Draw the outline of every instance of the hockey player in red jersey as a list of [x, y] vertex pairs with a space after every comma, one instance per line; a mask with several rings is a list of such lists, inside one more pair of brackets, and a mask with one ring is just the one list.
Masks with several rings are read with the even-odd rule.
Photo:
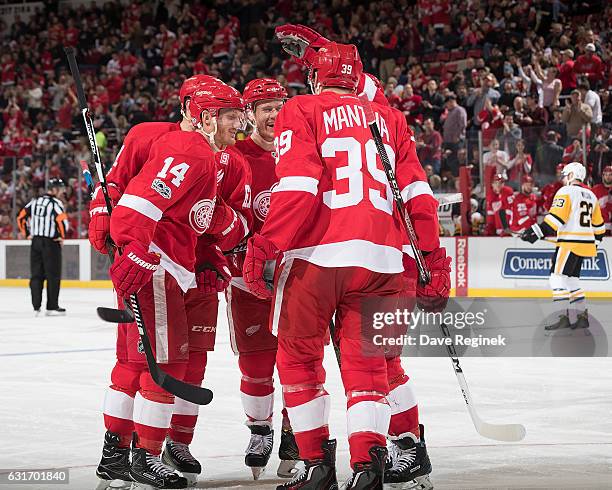
[[[424, 442], [424, 430], [418, 419], [418, 405], [409, 378], [403, 370], [400, 359], [389, 360], [389, 372], [394, 381], [390, 386], [391, 390], [387, 397], [394, 408], [390, 426], [390, 437], [392, 441], [389, 446], [391, 464], [386, 475], [386, 479], [406, 484], [414, 483], [416, 477], [420, 480], [419, 484], [423, 490], [430, 484], [426, 475], [431, 471], [431, 465], [420, 460], [420, 456], [426, 453]], [[303, 25], [287, 24], [276, 28], [276, 34], [286, 52], [297, 58], [300, 62], [312, 69], [312, 62], [318, 49], [328, 41], [317, 32]], [[376, 77], [361, 72], [357, 86], [357, 94], [366, 94], [369, 100], [387, 106], [389, 105], [382, 86]], [[410, 256], [404, 255], [405, 274], [408, 280], [405, 294], [409, 297], [414, 297], [417, 274], [416, 262]], [[421, 298], [420, 307], [428, 301]], [[412, 454], [417, 451], [417, 458]]]
[[537, 222], [537, 199], [533, 191], [533, 185], [534, 181], [532, 177], [528, 175], [524, 175], [521, 181], [521, 191], [515, 194], [512, 201], [509, 221], [510, 223], [510, 229], [513, 234], [520, 233], [527, 228], [529, 228]]
[[[271, 309], [271, 302], [258, 298], [250, 293], [242, 278], [242, 264], [244, 260], [244, 251], [231, 256], [232, 281], [226, 292], [231, 346], [236, 355], [242, 376], [240, 388], [243, 407], [247, 419], [246, 424], [251, 432], [251, 438], [246, 451], [245, 462], [252, 470], [254, 478], [257, 479], [267, 464], [272, 451], [273, 441], [272, 419], [274, 402], [273, 377], [276, 357], [277, 341], [267, 327]], [[270, 202], [271, 191], [276, 182], [274, 154], [274, 122], [287, 97], [287, 92], [281, 84], [273, 79], [255, 79], [248, 83], [242, 93], [254, 130], [248, 138], [236, 143], [236, 147], [245, 157], [251, 169], [252, 177], [252, 214], [254, 218], [253, 232], [259, 232], [266, 217]], [[282, 477], [291, 477], [295, 463], [300, 459], [288, 419], [283, 411], [283, 422], [279, 452], [280, 465], [276, 473]]]
[[[214, 78], [205, 85], [200, 85], [189, 101], [190, 116], [196, 131], [178, 131], [161, 136], [151, 146], [148, 158], [138, 174], [130, 180], [114, 211], [111, 221], [111, 237], [124, 252], [111, 267], [111, 276], [119, 297], [138, 291], [144, 320], [158, 361], [168, 373], [180, 379], [185, 376], [188, 358], [188, 323], [183, 293], [193, 286], [204, 287], [201, 274], [195, 275], [195, 254], [197, 238], [205, 232], [217, 233], [227, 228], [227, 211], [221, 203], [216, 206], [217, 168], [208, 136], [217, 126], [216, 119], [221, 109], [228, 109], [226, 117], [240, 119], [242, 112], [242, 98], [220, 97], [237, 92]], [[128, 476], [138, 482], [158, 488], [182, 488], [188, 482], [159, 461], [159, 454], [168, 429], [173, 411], [174, 398], [154, 383], [146, 369], [135, 324], [130, 324], [123, 339], [119, 338], [117, 346], [117, 362], [111, 376], [112, 382], [105, 401], [105, 424], [115, 443], [109, 448], [115, 456], [122, 455], [115, 461], [105, 461], [104, 470], [115, 469], [127, 462], [129, 442], [135, 431], [132, 460]]]
[[506, 179], [502, 174], [498, 174], [493, 177], [491, 187], [491, 191], [487, 193], [486, 202], [487, 215], [486, 220], [486, 234], [489, 236], [508, 236], [510, 231], [509, 224], [510, 214], [514, 193], [511, 187], [504, 185]]
[[612, 231], [612, 166], [605, 166], [602, 172], [602, 182], [593, 186], [592, 190], [598, 200], [604, 220], [606, 229], [606, 234], [610, 235]]
[[539, 204], [539, 213], [547, 214], [552, 205], [553, 199], [556, 193], [563, 185], [562, 181], [563, 177], [562, 173], [565, 165], [564, 163], [559, 163], [556, 167], [556, 180], [544, 186], [541, 193]]
[[[117, 204], [131, 180], [138, 174], [147, 160], [153, 142], [163, 135], [176, 131], [195, 131], [189, 108], [189, 101], [198, 85], [206, 81], [217, 80], [205, 75], [196, 75], [184, 81], [179, 92], [183, 118], [180, 123], [148, 122], [136, 125], [129, 131], [111, 169], [107, 175], [108, 188], [113, 207]], [[125, 479], [130, 481], [128, 456], [133, 426], [132, 418], [134, 399], [134, 394], [127, 394], [117, 389], [114, 383], [107, 390], [103, 409], [105, 424], [107, 430], [102, 458], [97, 470], [98, 477], [107, 481]], [[89, 239], [93, 247], [101, 253], [105, 254], [112, 243], [110, 239], [110, 220], [99, 184], [90, 205]], [[120, 324], [118, 328], [117, 347], [117, 362], [110, 379], [115, 379], [128, 364], [127, 348], [129, 324]], [[108, 453], [121, 456], [108, 459]]]
[[[392, 411], [386, 399], [394, 374], [383, 354], [367, 357], [362, 354], [360, 329], [361, 301], [375, 295], [396, 298], [405, 288], [402, 260], [402, 246], [407, 240], [398, 220], [394, 218], [394, 202], [358, 99], [354, 94], [363, 69], [355, 46], [330, 43], [319, 50], [313, 60], [311, 78], [316, 96], [299, 96], [288, 101], [275, 123], [275, 140], [278, 156], [276, 171], [279, 183], [272, 192], [271, 205], [263, 229], [249, 240], [243, 271], [248, 288], [260, 297], [269, 298], [273, 295], [262, 278], [265, 262], [283, 254], [276, 273], [271, 329], [278, 337], [277, 365], [283, 389], [284, 399], [302, 458], [306, 460], [306, 471], [279, 488], [290, 489], [306, 488], [335, 489], [335, 441], [329, 440], [328, 417], [330, 399], [323, 386], [325, 374], [321, 364], [329, 323], [335, 311], [337, 338], [340, 348], [342, 376], [347, 396], [347, 418], [353, 475], [345, 488], [381, 488], [387, 451], [385, 447]], [[436, 204], [417, 158], [414, 144], [402, 113], [389, 107], [374, 104], [387, 150], [395, 161], [398, 182], [427, 261], [436, 279], [421, 295], [448, 296], [450, 263], [439, 245]], [[415, 457], [415, 447], [413, 443], [410, 450]]]
[[[251, 169], [241, 153], [234, 148], [236, 131], [244, 124], [242, 112], [222, 110], [215, 118], [216, 122], [213, 131], [207, 135], [217, 163], [217, 204], [211, 227], [198, 241], [196, 252], [196, 271], [200, 279], [198, 288], [191, 288], [185, 295], [185, 304], [189, 329], [189, 358], [184, 381], [198, 386], [203, 382], [207, 361], [207, 352], [214, 349], [218, 312], [218, 294], [223, 292], [229, 284], [231, 273], [223, 251], [230, 250], [244, 240], [253, 223], [251, 208]], [[177, 398], [163, 455], [163, 460], [186, 475], [191, 483], [195, 483], [202, 466], [189, 450], [198, 417], [198, 405]], [[233, 101], [237, 108], [243, 101], [238, 91], [224, 84], [223, 90], [217, 90], [214, 96]]]

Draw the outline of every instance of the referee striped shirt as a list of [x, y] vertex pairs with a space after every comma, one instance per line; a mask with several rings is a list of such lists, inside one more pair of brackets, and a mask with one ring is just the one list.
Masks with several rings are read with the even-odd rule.
[[41, 236], [51, 238], [64, 238], [69, 226], [67, 216], [64, 209], [63, 203], [52, 195], [46, 194], [47, 195], [32, 199], [20, 212], [17, 219], [19, 230], [26, 236]]

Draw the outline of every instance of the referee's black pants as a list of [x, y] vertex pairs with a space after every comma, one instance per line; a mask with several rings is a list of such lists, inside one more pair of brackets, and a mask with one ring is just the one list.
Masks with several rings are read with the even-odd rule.
[[39, 236], [33, 236], [30, 256], [31, 270], [31, 276], [30, 285], [33, 309], [40, 309], [42, 302], [43, 281], [47, 279], [47, 301], [46, 310], [54, 310], [59, 308], [58, 299], [60, 287], [62, 259], [62, 252], [60, 243], [51, 238]]

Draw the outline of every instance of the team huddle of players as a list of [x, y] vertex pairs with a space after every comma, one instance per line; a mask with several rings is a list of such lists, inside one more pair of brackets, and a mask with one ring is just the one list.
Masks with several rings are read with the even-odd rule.
[[[405, 294], [416, 296], [424, 308], [440, 308], [450, 292], [450, 261], [438, 240], [437, 205], [416, 154], [415, 142], [402, 114], [388, 106], [375, 78], [364, 74], [356, 46], [332, 43], [304, 26], [286, 25], [276, 29], [284, 49], [309, 67], [312, 94], [288, 99], [285, 89], [274, 79], [252, 79], [241, 94], [217, 78], [198, 74], [185, 81], [179, 93], [183, 119], [178, 123], [141, 123], [130, 130], [107, 178], [114, 213], [109, 217], [99, 188], [91, 202], [90, 242], [104, 254], [111, 243], [120, 249], [109, 272], [119, 300], [136, 292], [157, 362], [173, 377], [198, 386], [203, 382], [208, 352], [214, 348], [219, 293], [225, 293], [231, 341], [242, 377], [239, 391], [251, 434], [244, 461], [257, 479], [269, 461], [273, 445], [272, 414], [274, 402], [273, 372], [276, 365], [283, 390], [283, 417], [278, 476], [292, 478], [278, 489], [336, 489], [335, 440], [330, 440], [328, 425], [330, 398], [324, 387], [323, 350], [331, 335], [339, 350], [342, 377], [347, 399], [347, 423], [353, 475], [345, 486], [351, 489], [382, 488], [383, 480], [407, 488], [432, 488], [428, 475], [431, 471], [414, 392], [396, 354], [364, 354], [361, 336], [361, 302], [374, 296], [393, 300]], [[198, 416], [198, 406], [173, 396], [155, 383], [148, 371], [135, 323], [119, 325], [116, 361], [104, 402], [105, 441], [98, 471], [102, 488], [130, 485], [134, 488], [181, 488], [194, 483], [203, 468], [189, 450]], [[403, 251], [408, 242], [357, 94], [366, 94], [371, 103], [405, 203], [432, 278], [428, 285], [417, 283], [415, 261]], [[235, 141], [247, 118], [254, 128], [247, 140]], [[275, 261], [274, 286], [263, 275], [269, 261]], [[298, 460], [303, 461], [301, 472], [294, 468]]]

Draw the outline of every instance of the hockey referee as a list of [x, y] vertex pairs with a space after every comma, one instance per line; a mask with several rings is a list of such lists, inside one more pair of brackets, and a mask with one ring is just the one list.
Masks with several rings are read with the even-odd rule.
[[61, 276], [62, 256], [62, 243], [68, 228], [68, 221], [63, 204], [58, 197], [64, 192], [65, 184], [61, 179], [54, 178], [49, 180], [47, 193], [40, 197], [32, 199], [20, 212], [17, 219], [20, 232], [32, 241], [30, 256], [31, 274], [30, 286], [32, 302], [36, 315], [40, 313], [42, 301], [43, 280], [47, 280], [47, 295], [46, 316], [52, 316], [65, 315], [66, 310], [59, 307], [58, 300]]

